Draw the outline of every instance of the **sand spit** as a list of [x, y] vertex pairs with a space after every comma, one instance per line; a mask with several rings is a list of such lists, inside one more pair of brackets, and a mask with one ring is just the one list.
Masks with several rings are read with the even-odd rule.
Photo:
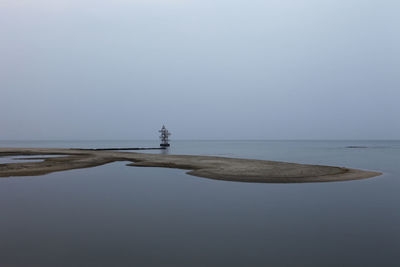
[[373, 177], [382, 174], [378, 172], [365, 171], [340, 167], [300, 164], [281, 162], [258, 160], [205, 156], [151, 154], [127, 152], [97, 151], [70, 149], [44, 148], [0, 148], [0, 156], [35, 155], [61, 155], [58, 157], [44, 158], [43, 162], [33, 162], [0, 164], [0, 177], [23, 176], [28, 176], [41, 175], [54, 172], [75, 169], [97, 166], [117, 161], [129, 161], [133, 162], [128, 166], [161, 167], [182, 169], [189, 170], [186, 174], [202, 177], [221, 180], [246, 182], [277, 183], [323, 182], [353, 180]]

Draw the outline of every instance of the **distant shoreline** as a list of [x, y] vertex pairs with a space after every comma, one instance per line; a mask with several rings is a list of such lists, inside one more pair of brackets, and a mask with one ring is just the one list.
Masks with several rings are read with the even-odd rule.
[[118, 152], [110, 150], [76, 149], [48, 148], [0, 148], [0, 156], [43, 155], [64, 155], [61, 157], [43, 158], [42, 162], [31, 162], [0, 164], [0, 177], [27, 176], [31, 176], [42, 175], [54, 172], [98, 166], [117, 161], [132, 161], [128, 166], [157, 167], [175, 168], [189, 170], [187, 174], [200, 177], [221, 180], [243, 182], [274, 183], [332, 182], [333, 181], [342, 181], [369, 178], [381, 175], [382, 173], [370, 171], [366, 171], [341, 167], [315, 165], [259, 160], [206, 156], [149, 154], [132, 152]]

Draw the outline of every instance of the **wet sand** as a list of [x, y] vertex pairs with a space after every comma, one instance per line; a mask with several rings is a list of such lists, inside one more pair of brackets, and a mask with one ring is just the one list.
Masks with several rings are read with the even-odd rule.
[[378, 172], [366, 171], [341, 167], [301, 164], [260, 160], [231, 158], [207, 156], [176, 155], [151, 154], [127, 152], [101, 151], [70, 149], [44, 148], [0, 148], [0, 156], [13, 156], [26, 155], [28, 159], [30, 155], [60, 155], [60, 157], [45, 158], [40, 162], [33, 162], [0, 164], [0, 177], [45, 175], [49, 173], [74, 169], [93, 167], [117, 161], [132, 161], [128, 166], [154, 167], [161, 167], [182, 169], [189, 170], [187, 174], [200, 177], [221, 180], [245, 182], [274, 183], [328, 182], [361, 179], [382, 175]]

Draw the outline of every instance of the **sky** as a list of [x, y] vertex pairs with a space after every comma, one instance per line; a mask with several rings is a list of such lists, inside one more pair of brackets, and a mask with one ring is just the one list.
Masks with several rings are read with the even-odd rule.
[[400, 15], [400, 1], [394, 0], [191, 0], [0, 0], [0, 140], [84, 140], [155, 139], [163, 123], [172, 133], [172, 139], [400, 139]]

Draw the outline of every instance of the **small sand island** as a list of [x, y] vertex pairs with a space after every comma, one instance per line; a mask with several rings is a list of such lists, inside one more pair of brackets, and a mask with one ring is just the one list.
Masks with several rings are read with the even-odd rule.
[[[117, 161], [128, 161], [132, 162], [127, 166], [156, 167], [174, 168], [188, 170], [187, 174], [200, 177], [221, 180], [247, 182], [270, 183], [287, 183], [320, 182], [342, 181], [368, 178], [380, 175], [382, 173], [340, 167], [300, 164], [260, 160], [205, 156], [152, 154], [128, 152], [88, 150], [80, 149], [34, 148], [0, 148], [0, 156], [19, 156], [23, 155], [27, 157], [35, 155], [35, 160], [40, 159], [36, 155], [43, 155], [43, 161], [0, 164], [0, 177], [25, 176], [33, 176], [74, 169], [93, 167]], [[46, 157], [44, 155], [58, 155], [61, 157]]]

